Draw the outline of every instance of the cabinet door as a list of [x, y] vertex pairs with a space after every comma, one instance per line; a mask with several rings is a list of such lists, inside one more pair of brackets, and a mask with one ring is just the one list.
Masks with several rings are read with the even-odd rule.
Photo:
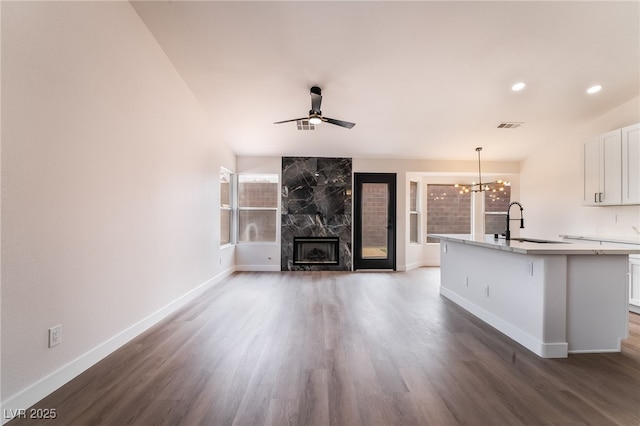
[[622, 177], [621, 162], [622, 156], [621, 129], [617, 129], [606, 133], [600, 136], [601, 148], [601, 168], [600, 175], [602, 196], [597, 197], [601, 204], [618, 205], [622, 203]]
[[626, 127], [622, 129], [622, 203], [627, 204], [640, 204], [640, 124]]
[[584, 146], [584, 188], [583, 203], [589, 205], [594, 205], [598, 203], [598, 196], [600, 192], [600, 139], [597, 137], [585, 141]]

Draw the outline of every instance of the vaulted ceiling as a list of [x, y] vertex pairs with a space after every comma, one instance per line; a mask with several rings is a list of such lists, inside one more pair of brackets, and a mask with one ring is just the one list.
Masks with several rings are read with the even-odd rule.
[[[219, 137], [239, 155], [275, 156], [296, 155], [447, 159], [475, 160], [475, 146], [483, 146], [483, 160], [520, 160], [541, 145], [555, 143], [574, 128], [639, 95], [640, 91], [640, 2], [616, 2], [486, 2], [482, 1], [462, 2], [365, 2], [272, 2], [145, 1], [130, 2], [206, 112]], [[351, 130], [324, 123], [312, 131], [298, 130], [295, 122], [276, 125], [272, 122], [307, 116], [310, 106], [309, 88], [314, 85], [322, 87], [322, 113], [329, 117], [357, 123]], [[522, 122], [519, 128], [497, 129], [500, 122]], [[523, 80], [528, 85], [518, 93], [511, 90], [512, 84]], [[589, 96], [585, 89], [597, 83], [603, 91]]]

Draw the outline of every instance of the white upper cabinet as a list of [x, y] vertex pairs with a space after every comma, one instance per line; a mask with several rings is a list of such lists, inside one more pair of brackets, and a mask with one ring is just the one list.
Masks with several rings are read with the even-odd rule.
[[609, 205], [640, 204], [640, 124], [611, 131], [590, 139], [584, 143], [584, 188], [583, 201], [585, 205], [604, 206]]
[[621, 143], [621, 131], [620, 129], [608, 132], [600, 136], [602, 157], [601, 162], [602, 166], [601, 171], [601, 182], [602, 195], [598, 197], [600, 204], [611, 205], [620, 205], [622, 200], [621, 169], [621, 160], [622, 156]]
[[622, 196], [621, 173], [621, 130], [617, 129], [591, 139], [584, 143], [584, 203], [590, 205], [617, 205], [621, 204]]
[[640, 204], [640, 124], [636, 124], [622, 129], [622, 204]]

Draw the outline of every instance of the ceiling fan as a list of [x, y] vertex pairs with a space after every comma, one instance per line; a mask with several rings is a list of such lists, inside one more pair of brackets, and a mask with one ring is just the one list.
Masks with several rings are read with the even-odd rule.
[[316, 125], [325, 122], [350, 129], [354, 127], [355, 123], [324, 117], [320, 109], [322, 100], [321, 89], [316, 86], [310, 88], [311, 102], [311, 109], [307, 118], [305, 117], [294, 119], [276, 122], [273, 124], [278, 124], [302, 120], [308, 120], [309, 124]]

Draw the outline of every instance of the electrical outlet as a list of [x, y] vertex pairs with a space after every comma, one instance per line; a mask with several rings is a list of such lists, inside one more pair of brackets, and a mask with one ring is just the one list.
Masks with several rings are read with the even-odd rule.
[[488, 285], [484, 287], [484, 295], [487, 297], [489, 297], [489, 287]]
[[49, 348], [53, 347], [61, 343], [61, 325], [56, 325], [56, 326], [49, 328]]

